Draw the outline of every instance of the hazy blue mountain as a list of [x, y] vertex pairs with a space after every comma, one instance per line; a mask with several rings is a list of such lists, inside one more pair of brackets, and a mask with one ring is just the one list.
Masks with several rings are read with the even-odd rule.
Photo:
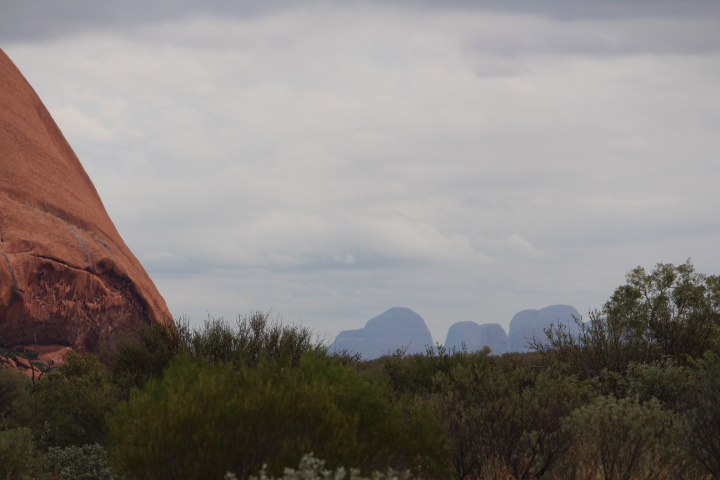
[[432, 337], [422, 317], [417, 314], [409, 308], [395, 307], [368, 321], [363, 329], [340, 331], [330, 349], [347, 349], [353, 352], [361, 352], [363, 359], [373, 359], [395, 351], [399, 348], [407, 348], [407, 354], [422, 353], [426, 351], [425, 345], [433, 345]]
[[544, 339], [545, 335], [543, 329], [548, 327], [552, 324], [557, 325], [561, 323], [569, 326], [570, 333], [578, 333], [578, 328], [573, 317], [580, 318], [580, 314], [574, 307], [567, 305], [552, 305], [539, 310], [524, 310], [516, 314], [510, 322], [508, 338], [509, 338], [510, 350], [516, 352], [522, 352], [527, 351], [527, 343], [534, 337]]
[[464, 321], [453, 324], [449, 329], [445, 346], [449, 351], [454, 347], [459, 350], [462, 348], [463, 342], [469, 352], [480, 350], [487, 346], [491, 348], [493, 354], [502, 354], [509, 351], [509, 339], [504, 329], [498, 324], [494, 323], [481, 325], [472, 321]]

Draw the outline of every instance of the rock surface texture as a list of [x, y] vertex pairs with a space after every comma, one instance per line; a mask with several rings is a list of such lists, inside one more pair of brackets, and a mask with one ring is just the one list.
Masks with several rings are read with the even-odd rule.
[[354, 353], [361, 353], [363, 359], [370, 360], [394, 352], [399, 348], [406, 348], [406, 354], [422, 353], [426, 351], [426, 345], [433, 345], [432, 337], [422, 317], [410, 309], [401, 307], [395, 307], [368, 321], [363, 329], [340, 331], [330, 349], [346, 349]]
[[163, 299], [142, 266], [122, 240], [106, 211], [97, 192], [73, 151], [33, 89], [8, 57], [0, 49], [0, 347], [7, 348], [30, 344], [42, 346], [51, 352], [68, 346], [81, 352], [94, 352], [104, 340], [112, 342], [120, 332], [153, 322], [172, 323], [172, 317]]
[[508, 337], [504, 329], [497, 323], [479, 325], [475, 322], [471, 321], [462, 321], [454, 324], [450, 327], [444, 347], [449, 350], [455, 349], [461, 351], [463, 343], [468, 352], [472, 352], [481, 350], [486, 346], [490, 347], [493, 354], [501, 354], [509, 352], [509, 342]]

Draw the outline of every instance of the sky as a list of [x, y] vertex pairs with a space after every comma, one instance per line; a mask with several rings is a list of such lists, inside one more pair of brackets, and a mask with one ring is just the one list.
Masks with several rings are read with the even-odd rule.
[[56, 0], [39, 4], [22, 0], [0, 0], [0, 45], [29, 80], [83, 163], [119, 232], [147, 270], [173, 313], [199, 323], [209, 316], [230, 319], [257, 309], [310, 328], [330, 342], [341, 330], [361, 328], [367, 320], [396, 305], [411, 308], [425, 319], [435, 341], [444, 342], [450, 325], [461, 320], [508, 325], [515, 312], [566, 303], [584, 313], [601, 307], [631, 268], [692, 260], [698, 272], [720, 274], [720, 1], [613, 0], [279, 1], [139, 1]]

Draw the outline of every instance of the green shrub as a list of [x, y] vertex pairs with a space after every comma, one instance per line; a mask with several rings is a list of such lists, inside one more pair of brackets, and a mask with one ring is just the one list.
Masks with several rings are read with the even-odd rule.
[[563, 422], [563, 430], [572, 438], [572, 446], [553, 472], [559, 478], [654, 479], [694, 479], [703, 478], [703, 474], [699, 472], [688, 454], [685, 443], [685, 427], [680, 418], [662, 407], [655, 398], [641, 405], [636, 399], [626, 398], [618, 400], [612, 397], [597, 397], [590, 404], [573, 411]]
[[281, 362], [296, 366], [304, 354], [313, 351], [324, 351], [328, 350], [314, 336], [312, 330], [296, 325], [284, 325], [279, 319], [271, 320], [268, 313], [256, 311], [247, 316], [239, 316], [234, 326], [222, 319], [207, 319], [200, 329], [191, 329], [186, 322], [179, 325], [184, 344], [191, 356], [212, 364], [220, 362], [232, 363], [238, 366], [255, 366], [262, 360]]
[[185, 348], [180, 332], [174, 325], [165, 325], [156, 323], [141, 328], [133, 335], [121, 339], [116, 347], [103, 355], [103, 360], [109, 367], [110, 375], [114, 384], [118, 385], [122, 399], [128, 399], [132, 388], [142, 388], [147, 381], [161, 378], [163, 371], [169, 364], [171, 360]]
[[429, 399], [437, 414], [444, 419], [447, 433], [454, 447], [453, 461], [457, 478], [494, 478], [510, 476], [517, 479], [541, 477], [569, 446], [567, 436], [559, 431], [560, 419], [587, 400], [588, 387], [569, 376], [561, 375], [554, 371], [525, 364], [525, 355], [510, 355], [499, 357], [474, 355], [469, 363], [457, 365], [447, 373], [439, 372], [434, 377], [434, 390]]
[[434, 380], [435, 376], [441, 373], [448, 373], [455, 367], [472, 363], [477, 358], [485, 359], [490, 353], [490, 348], [470, 354], [465, 351], [448, 350], [439, 344], [435, 347], [428, 347], [425, 354], [405, 355], [405, 351], [400, 349], [393, 354], [384, 358], [382, 373], [388, 377], [393, 393], [397, 397], [407, 394], [420, 396], [428, 394], [437, 389]]
[[694, 375], [696, 396], [693, 409], [688, 411], [688, 416], [690, 424], [689, 441], [691, 454], [712, 474], [714, 479], [720, 479], [720, 357], [712, 353], [708, 353], [697, 365], [700, 369]]
[[54, 480], [120, 480], [109, 465], [107, 461], [107, 454], [105, 448], [97, 444], [89, 444], [81, 446], [74, 446], [62, 448], [58, 447], [50, 447], [46, 455], [45, 472], [51, 475]]
[[135, 391], [128, 403], [120, 406], [117, 416], [110, 420], [111, 452], [119, 470], [131, 478], [180, 479], [220, 479], [229, 470], [245, 479], [266, 464], [272, 474], [280, 474], [285, 466], [297, 465], [303, 454], [311, 451], [328, 460], [329, 467], [354, 466], [366, 471], [388, 468], [411, 469], [417, 472], [438, 472], [443, 470], [449, 457], [439, 421], [427, 410], [406, 402], [390, 403], [387, 385], [361, 375], [354, 369], [305, 354], [294, 368], [271, 362], [260, 362], [253, 368], [221, 363], [211, 365], [182, 356], [175, 359], [161, 380], [149, 382], [144, 391]]
[[18, 408], [14, 416], [18, 423], [31, 429], [36, 443], [40, 448], [76, 446], [96, 443], [107, 446], [106, 418], [114, 409], [118, 402], [117, 393], [109, 381], [104, 367], [95, 356], [90, 354], [82, 355], [71, 350], [64, 358], [64, 362], [57, 372], [44, 376], [34, 389], [29, 399]]
[[33, 478], [37, 471], [37, 461], [39, 456], [32, 440], [32, 434], [30, 430], [25, 428], [19, 428], [4, 431], [0, 431], [0, 477], [4, 480], [24, 480]]
[[28, 400], [32, 387], [32, 381], [26, 376], [14, 370], [8, 369], [0, 369], [0, 423], [10, 414], [16, 403], [22, 403]]

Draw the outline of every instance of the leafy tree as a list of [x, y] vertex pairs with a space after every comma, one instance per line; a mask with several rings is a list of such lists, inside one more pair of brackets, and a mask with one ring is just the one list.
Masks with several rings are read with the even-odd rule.
[[704, 275], [696, 272], [690, 260], [681, 265], [660, 264], [649, 274], [640, 266], [627, 274], [627, 283], [616, 290], [600, 311], [591, 312], [588, 323], [575, 319], [581, 332], [577, 335], [571, 334], [566, 326], [552, 327], [546, 330], [547, 340], [536, 339], [531, 343], [534, 349], [553, 356], [562, 363], [572, 365], [577, 373], [586, 378], [599, 376], [603, 370], [624, 374], [631, 364], [684, 365], [692, 358], [699, 358], [714, 345], [720, 323], [720, 277]]

